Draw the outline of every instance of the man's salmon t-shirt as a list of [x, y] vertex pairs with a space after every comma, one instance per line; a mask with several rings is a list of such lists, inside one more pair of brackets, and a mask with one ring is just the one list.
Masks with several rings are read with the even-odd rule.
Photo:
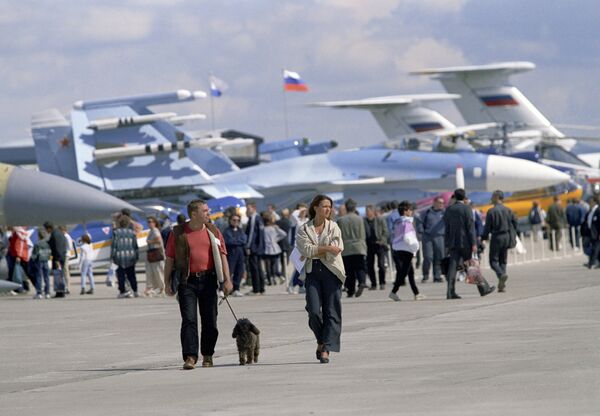
[[[192, 230], [187, 222], [184, 226], [184, 231], [190, 247], [190, 273], [196, 273], [214, 269], [214, 262], [208, 229], [205, 227], [201, 230]], [[167, 243], [166, 256], [172, 259], [175, 259], [175, 243], [174, 232], [171, 232]], [[221, 254], [227, 255], [224, 239], [220, 231], [217, 236], [219, 244], [219, 250]]]

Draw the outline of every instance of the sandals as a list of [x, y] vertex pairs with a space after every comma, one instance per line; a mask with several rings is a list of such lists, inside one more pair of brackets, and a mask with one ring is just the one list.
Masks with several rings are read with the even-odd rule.
[[[329, 352], [327, 351], [322, 351], [322, 353], [320, 359], [320, 363], [325, 364], [329, 363]], [[326, 353], [326, 357], [325, 355]]]

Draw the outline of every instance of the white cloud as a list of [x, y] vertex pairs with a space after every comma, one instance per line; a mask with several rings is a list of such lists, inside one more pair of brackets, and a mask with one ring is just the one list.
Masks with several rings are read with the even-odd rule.
[[402, 0], [373, 0], [369, 1], [359, 0], [317, 0], [315, 5], [323, 7], [332, 8], [348, 13], [355, 19], [363, 23], [368, 22], [374, 19], [390, 17], [393, 11], [398, 7]]
[[405, 0], [404, 4], [419, 8], [424, 11], [434, 14], [459, 13], [464, 7], [468, 0]]
[[90, 7], [83, 15], [80, 22], [80, 35], [89, 40], [96, 41], [106, 41], [113, 42], [141, 40], [149, 36], [153, 28], [154, 16], [153, 12], [135, 10], [119, 7]]

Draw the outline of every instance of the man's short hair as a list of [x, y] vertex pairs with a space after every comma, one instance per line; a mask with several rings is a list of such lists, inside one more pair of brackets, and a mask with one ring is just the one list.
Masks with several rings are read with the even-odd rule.
[[128, 208], [124, 208], [121, 210], [121, 214], [124, 215], [131, 217], [131, 210]]
[[357, 204], [356, 203], [353, 199], [349, 198], [351, 199], [346, 200], [344, 206], [345, 204], [346, 209], [349, 213], [351, 212], [355, 212]]
[[256, 202], [255, 202], [251, 200], [247, 201], [246, 202], [246, 207], [253, 206], [251, 207], [256, 207]]
[[191, 218], [191, 213], [196, 212], [200, 205], [206, 205], [206, 201], [201, 199], [197, 199], [189, 202], [187, 206], [188, 217]]
[[464, 189], [460, 188], [459, 188], [454, 191], [453, 196], [457, 201], [464, 201], [466, 197], [466, 193]]
[[54, 228], [54, 226], [52, 222], [48, 221], [46, 221], [45, 223], [44, 221], [44, 225], [43, 223], [44, 228], [53, 230]]
[[494, 191], [492, 196], [497, 198], [498, 199], [502, 201], [504, 199], [504, 195], [503, 191], [499, 190], [495, 190], [497, 191]]

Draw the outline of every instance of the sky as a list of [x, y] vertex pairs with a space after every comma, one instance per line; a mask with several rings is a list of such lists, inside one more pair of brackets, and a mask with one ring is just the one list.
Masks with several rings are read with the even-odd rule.
[[[444, 91], [436, 81], [409, 75], [408, 71], [429, 67], [481, 64], [504, 61], [532, 61], [538, 66], [534, 71], [512, 77], [514, 83], [551, 122], [600, 126], [600, 112], [595, 104], [600, 93], [600, 3], [590, 0], [406, 0], [206, 1], [200, 0], [0, 1], [0, 140], [7, 142], [27, 138], [31, 114], [53, 107], [68, 114], [72, 102], [183, 89], [209, 91], [208, 77], [211, 72], [230, 85], [223, 97], [215, 100], [215, 122], [217, 128], [233, 128], [263, 136], [269, 141], [285, 138], [282, 67], [299, 73], [309, 86], [309, 93], [286, 93], [290, 136], [319, 140], [336, 140], [342, 148], [352, 148], [386, 139], [369, 112], [307, 107], [309, 102]], [[210, 114], [209, 99], [155, 110]], [[432, 106], [457, 124], [464, 124], [451, 103], [437, 103]], [[211, 129], [208, 119], [189, 126], [195, 129]]]

